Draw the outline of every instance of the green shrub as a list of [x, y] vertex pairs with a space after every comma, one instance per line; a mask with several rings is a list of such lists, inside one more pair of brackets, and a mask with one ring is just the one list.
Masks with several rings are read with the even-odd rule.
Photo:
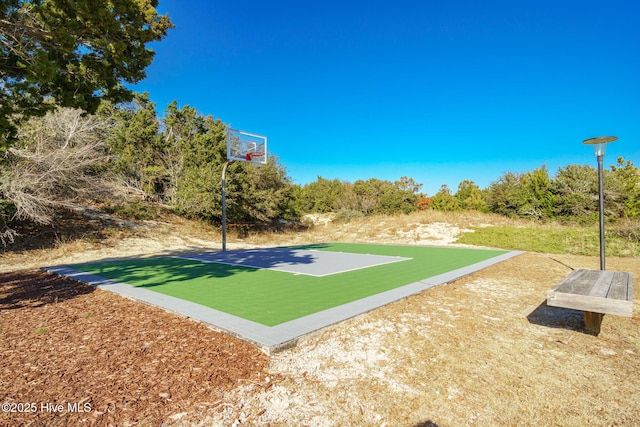
[[154, 205], [137, 200], [127, 202], [103, 207], [102, 210], [106, 213], [128, 219], [143, 220], [148, 220], [156, 218], [159, 214], [159, 209]]

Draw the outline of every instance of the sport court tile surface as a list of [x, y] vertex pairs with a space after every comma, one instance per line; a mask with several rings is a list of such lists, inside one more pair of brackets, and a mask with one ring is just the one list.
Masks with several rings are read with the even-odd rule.
[[[294, 345], [299, 337], [322, 328], [468, 274], [517, 255], [522, 252], [456, 248], [346, 244], [339, 243], [245, 251], [229, 251], [220, 259], [213, 253], [200, 254], [207, 262], [191, 259], [169, 258], [151, 258], [44, 268], [50, 271], [167, 309], [201, 321], [258, 345], [269, 353]], [[296, 267], [314, 265], [314, 275], [301, 274]], [[355, 264], [341, 263], [343, 270], [332, 269], [331, 263], [348, 259], [353, 260]], [[256, 264], [250, 267], [229, 262], [244, 260]], [[285, 266], [290, 271], [276, 270]], [[320, 271], [328, 274], [316, 275]]]
[[407, 257], [351, 253], [327, 251], [283, 247], [281, 248], [268, 248], [245, 250], [239, 250], [223, 252], [212, 252], [176, 257], [180, 258], [212, 263], [218, 263], [256, 268], [267, 269], [298, 274], [320, 277], [357, 270], [380, 265], [409, 260], [412, 259]]

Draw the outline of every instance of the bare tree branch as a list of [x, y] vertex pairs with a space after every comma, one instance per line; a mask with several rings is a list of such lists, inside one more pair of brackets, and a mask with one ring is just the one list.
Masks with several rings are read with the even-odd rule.
[[111, 121], [85, 114], [80, 110], [61, 108], [41, 118], [33, 118], [20, 129], [18, 145], [8, 150], [10, 157], [4, 174], [0, 175], [0, 195], [12, 202], [16, 209], [14, 219], [32, 221], [42, 224], [50, 224], [53, 211], [59, 208], [77, 208], [87, 199], [99, 196], [106, 196], [112, 198], [120, 198], [131, 192], [123, 181], [105, 171], [104, 164], [107, 158], [104, 142], [106, 134], [111, 125]]

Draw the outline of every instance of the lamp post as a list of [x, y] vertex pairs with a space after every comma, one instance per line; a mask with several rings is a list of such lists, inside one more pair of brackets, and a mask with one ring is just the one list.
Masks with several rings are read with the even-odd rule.
[[604, 182], [603, 161], [606, 150], [607, 143], [613, 142], [619, 139], [615, 136], [605, 136], [603, 137], [597, 137], [588, 139], [583, 141], [584, 144], [593, 145], [598, 164], [599, 199], [599, 213], [600, 245], [600, 269], [605, 271], [605, 253], [604, 230]]

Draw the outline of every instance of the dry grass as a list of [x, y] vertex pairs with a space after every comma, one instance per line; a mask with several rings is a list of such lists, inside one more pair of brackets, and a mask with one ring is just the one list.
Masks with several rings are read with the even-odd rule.
[[[453, 282], [430, 290], [334, 326], [305, 341], [291, 350], [272, 356], [269, 370], [278, 380], [267, 390], [249, 383], [227, 394], [221, 412], [201, 414], [201, 426], [245, 425], [264, 426], [312, 425], [317, 426], [379, 426], [540, 425], [583, 426], [640, 425], [640, 321], [637, 301], [634, 305], [635, 318], [605, 316], [599, 337], [582, 332], [582, 312], [549, 307], [545, 303], [547, 291], [575, 268], [598, 269], [598, 257], [527, 253]], [[229, 248], [339, 241], [417, 244], [440, 244], [458, 230], [486, 225], [533, 226], [530, 222], [483, 214], [423, 212], [406, 216], [362, 218], [347, 224], [319, 224], [307, 232], [270, 234], [230, 235]], [[45, 252], [2, 255], [2, 269], [16, 269], [25, 265], [50, 263], [219, 247], [219, 233], [215, 228], [189, 222], [157, 223], [138, 228], [134, 234], [92, 243], [67, 242]], [[609, 269], [632, 272], [636, 279], [635, 294], [639, 296], [640, 258], [607, 258]], [[428, 230], [441, 231], [430, 237]]]
[[[593, 268], [597, 261], [587, 257], [565, 256], [551, 258], [542, 254], [526, 254], [441, 287], [436, 288], [343, 323], [290, 351], [273, 356], [271, 371], [287, 378], [268, 391], [256, 393], [252, 388], [237, 391], [231, 399], [244, 405], [245, 421], [252, 425], [375, 425], [398, 426], [429, 425], [451, 426], [466, 425], [637, 425], [640, 421], [640, 380], [637, 375], [640, 364], [640, 336], [637, 320], [606, 315], [600, 337], [582, 333], [582, 314], [574, 311], [547, 307], [544, 303], [547, 290], [570, 271], [566, 266]], [[609, 261], [613, 268], [640, 274], [637, 260], [617, 259]], [[234, 421], [219, 415], [218, 425]]]
[[425, 226], [442, 225], [443, 231], [447, 232], [491, 225], [498, 226], [528, 226], [533, 224], [527, 221], [512, 219], [493, 214], [484, 214], [476, 212], [443, 212], [430, 210], [404, 215], [389, 216], [383, 215], [378, 215], [355, 219], [349, 222], [332, 222], [333, 214], [315, 214], [308, 217], [316, 225], [304, 233], [296, 232], [285, 232], [277, 234], [267, 233], [254, 233], [241, 239], [231, 235], [231, 242], [261, 245], [276, 244], [331, 242], [360, 242], [367, 243], [384, 241], [388, 243], [409, 244], [447, 244], [452, 243], [452, 239], [432, 234], [428, 234], [434, 227], [420, 227]]

